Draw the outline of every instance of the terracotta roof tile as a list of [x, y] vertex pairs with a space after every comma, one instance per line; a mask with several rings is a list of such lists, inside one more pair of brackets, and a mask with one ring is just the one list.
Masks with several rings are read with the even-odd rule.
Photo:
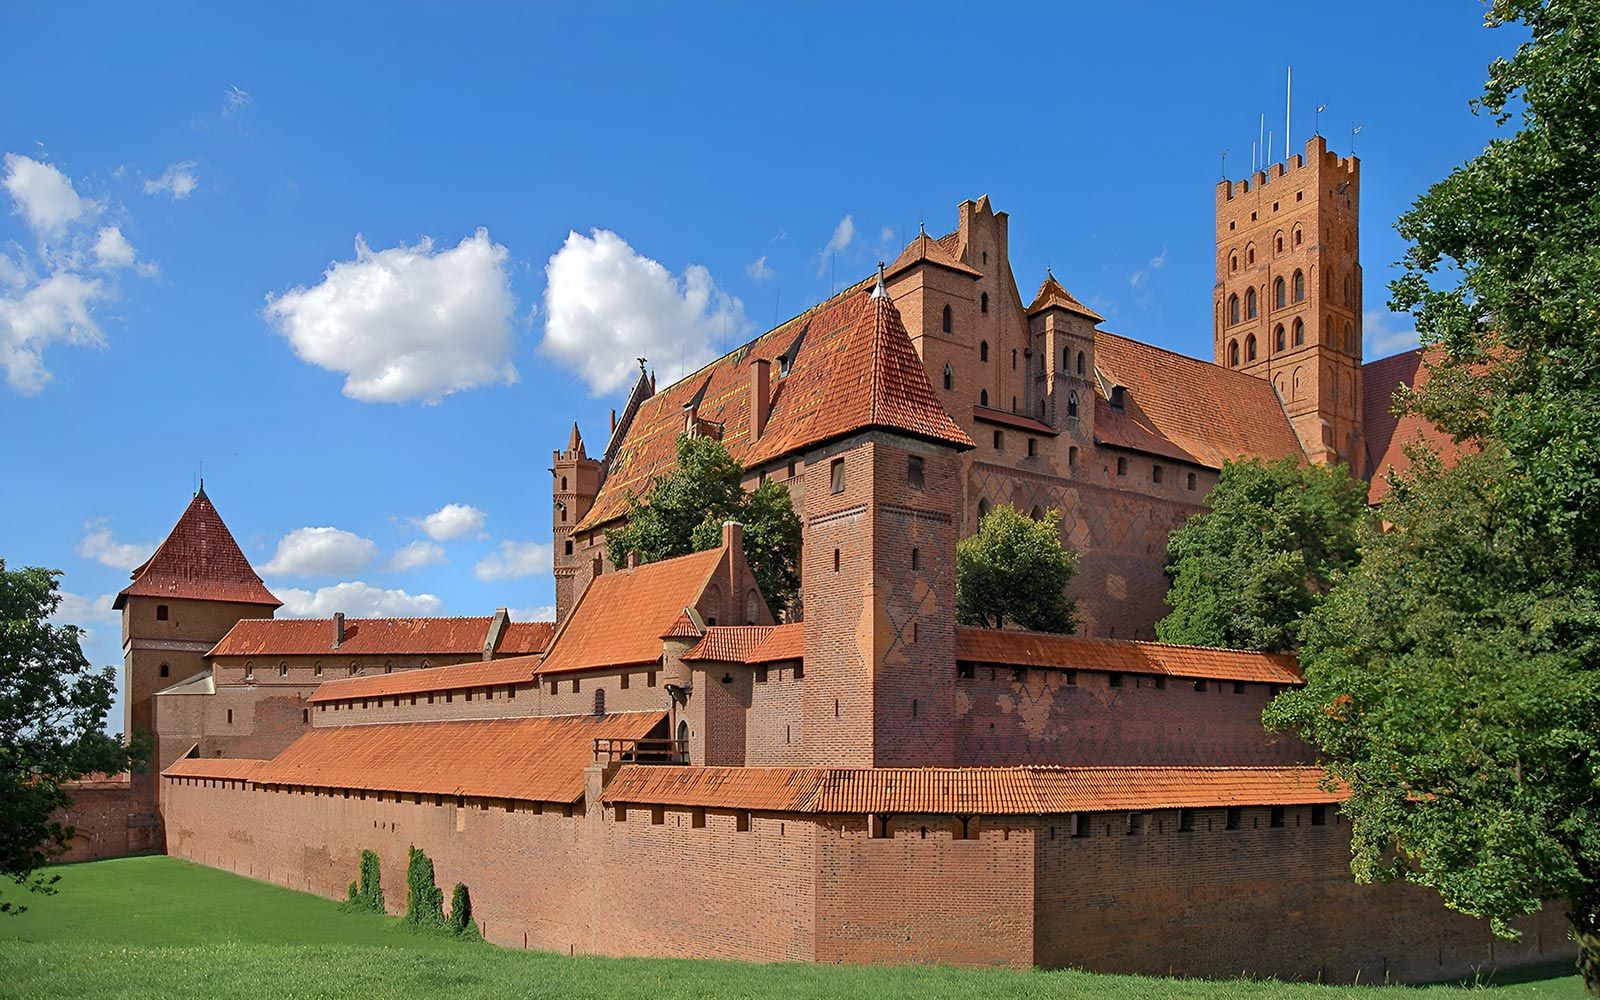
[[641, 803], [820, 814], [905, 813], [972, 815], [1035, 815], [1077, 812], [1331, 803], [1344, 800], [1346, 792], [1323, 790], [1324, 772], [1315, 767], [1123, 767], [915, 768], [905, 769], [825, 768], [659, 767], [624, 764], [602, 795], [604, 803]]
[[1220, 468], [1226, 460], [1242, 457], [1278, 458], [1291, 455], [1303, 458], [1304, 451], [1269, 381], [1106, 332], [1096, 331], [1096, 370], [1111, 385], [1125, 387], [1123, 411], [1116, 411], [1104, 395], [1095, 394], [1095, 437], [1100, 443], [1194, 463], [1209, 468]]
[[276, 609], [282, 603], [266, 588], [245, 557], [203, 489], [197, 492], [171, 532], [147, 561], [132, 572], [132, 583], [118, 594], [113, 606], [120, 610], [129, 596], [162, 597], [255, 604]]
[[592, 762], [594, 738], [641, 739], [666, 723], [663, 713], [621, 713], [602, 716], [584, 715], [465, 721], [402, 723], [314, 728], [253, 774], [253, 780], [259, 784], [352, 789], [574, 803], [584, 792], [584, 769]]
[[1410, 444], [1421, 440], [1451, 465], [1462, 452], [1463, 447], [1422, 416], [1412, 413], [1397, 418], [1392, 412], [1394, 393], [1403, 385], [1417, 390], [1426, 385], [1430, 374], [1427, 365], [1438, 361], [1441, 355], [1418, 348], [1362, 365], [1363, 387], [1362, 416], [1369, 482], [1368, 502], [1376, 505], [1389, 491], [1387, 473], [1392, 469], [1402, 473], [1409, 470], [1411, 463], [1404, 450]]
[[886, 269], [886, 277], [892, 277], [921, 263], [926, 263], [981, 279], [982, 273], [964, 262], [942, 243], [927, 236], [925, 232], [918, 235]]
[[345, 641], [335, 649], [333, 619], [247, 619], [236, 623], [211, 651], [209, 656], [344, 655], [392, 655], [397, 656], [466, 655], [481, 653], [492, 618], [491, 617], [345, 619]]
[[538, 654], [423, 669], [406, 670], [398, 673], [362, 676], [325, 681], [306, 700], [311, 703], [462, 689], [504, 686], [531, 682], [541, 660]]
[[801, 660], [803, 656], [804, 622], [793, 622], [774, 626], [761, 643], [751, 649], [746, 656], [746, 662], [750, 664], [765, 663], [789, 660]]
[[270, 763], [262, 759], [185, 757], [174, 762], [161, 772], [163, 776], [232, 780], [251, 780], [264, 764]]
[[698, 640], [703, 634], [703, 630], [698, 626], [694, 622], [686, 612], [680, 612], [670, 627], [660, 637], [664, 639], [693, 639]]
[[555, 621], [529, 621], [527, 622], [508, 622], [495, 649], [495, 653], [504, 656], [523, 655], [543, 653], [547, 648], [555, 630]]
[[602, 574], [590, 583], [556, 635], [538, 673], [548, 674], [659, 661], [662, 654], [661, 639], [685, 608], [696, 604], [726, 551], [720, 548]]
[[1030, 315], [1052, 308], [1059, 308], [1086, 317], [1097, 323], [1102, 322], [1105, 318], [1088, 307], [1067, 291], [1054, 276], [1047, 273], [1047, 278], [1042, 284], [1032, 303], [1025, 310]]
[[956, 631], [956, 654], [958, 661], [1049, 668], [1066, 668], [1290, 685], [1304, 683], [1294, 656], [1127, 640], [1099, 639], [1043, 633], [958, 627]]
[[775, 626], [710, 626], [697, 644], [683, 654], [682, 659], [687, 662], [700, 661], [712, 661], [744, 663], [752, 650], [759, 646], [773, 630]]
[[974, 404], [973, 412], [974, 420], [1010, 427], [1043, 436], [1056, 436], [1059, 432], [1046, 423], [1023, 415]]

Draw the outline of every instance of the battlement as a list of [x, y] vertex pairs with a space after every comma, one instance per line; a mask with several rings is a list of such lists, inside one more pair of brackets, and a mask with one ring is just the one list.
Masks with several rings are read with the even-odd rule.
[[1342, 156], [1328, 150], [1326, 138], [1315, 134], [1305, 145], [1305, 152], [1268, 166], [1265, 170], [1258, 170], [1246, 178], [1239, 180], [1224, 179], [1216, 185], [1216, 195], [1219, 208], [1240, 195], [1247, 194], [1278, 181], [1297, 178], [1300, 173], [1308, 169], [1316, 173], [1342, 173], [1352, 178], [1359, 178], [1360, 160], [1355, 155]]

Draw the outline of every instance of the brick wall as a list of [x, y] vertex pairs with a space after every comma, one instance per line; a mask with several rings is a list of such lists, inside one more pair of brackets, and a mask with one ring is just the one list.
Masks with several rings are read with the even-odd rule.
[[75, 781], [66, 787], [70, 804], [53, 815], [52, 820], [71, 828], [73, 832], [65, 851], [54, 860], [61, 862], [81, 862], [147, 852], [159, 849], [158, 828], [152, 816], [136, 808], [135, 790], [128, 779]]

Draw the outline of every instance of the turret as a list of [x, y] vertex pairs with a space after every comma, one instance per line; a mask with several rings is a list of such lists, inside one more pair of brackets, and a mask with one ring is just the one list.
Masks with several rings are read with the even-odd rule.
[[556, 622], [562, 622], [580, 594], [578, 569], [583, 557], [575, 552], [573, 529], [593, 505], [601, 484], [601, 462], [588, 457], [578, 426], [574, 422], [566, 449], [553, 451], [552, 467], [552, 506], [553, 566], [556, 594]]

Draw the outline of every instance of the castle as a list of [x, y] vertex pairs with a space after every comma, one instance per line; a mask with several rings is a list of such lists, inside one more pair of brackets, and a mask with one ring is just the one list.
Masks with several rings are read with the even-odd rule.
[[[575, 952], [780, 960], [1034, 965], [1184, 975], [1427, 981], [1570, 954], [1559, 912], [1527, 919], [1523, 940], [1503, 943], [1417, 886], [1356, 886], [1349, 873], [1349, 827], [1307, 746], [1260, 726], [1264, 703], [1302, 678], [1293, 657], [1144, 642], [1162, 611], [1166, 535], [1199, 510], [1224, 461], [1241, 456], [1343, 462], [1375, 485], [1420, 427], [1387, 414], [1394, 386], [1418, 379], [1417, 354], [1362, 365], [1357, 227], [1358, 162], [1329, 153], [1319, 136], [1289, 162], [1218, 189], [1213, 363], [1116, 336], [1051, 274], [1025, 303], [1009, 270], [1007, 217], [984, 200], [962, 203], [954, 233], [916, 238], [892, 264], [660, 392], [643, 369], [599, 457], [590, 457], [576, 425], [551, 466], [558, 619], [283, 620], [203, 490], [122, 595], [129, 730], [155, 733], [158, 769], [127, 791], [126, 829], [102, 822], [106, 852], [161, 844], [168, 853], [326, 895], [342, 895], [364, 848], [379, 852], [387, 899], [401, 901], [406, 847], [427, 849], [444, 881], [469, 885], [484, 936], [499, 944]], [[672, 461], [680, 434], [716, 436], [743, 465], [749, 482], [786, 483], [804, 526], [801, 597], [794, 609], [769, 608], [745, 560], [742, 526], [726, 523], [719, 547], [654, 564], [610, 564], [603, 533]], [[960, 628], [955, 618], [955, 543], [1000, 503], [1062, 513], [1063, 540], [1081, 554], [1078, 636]]]

